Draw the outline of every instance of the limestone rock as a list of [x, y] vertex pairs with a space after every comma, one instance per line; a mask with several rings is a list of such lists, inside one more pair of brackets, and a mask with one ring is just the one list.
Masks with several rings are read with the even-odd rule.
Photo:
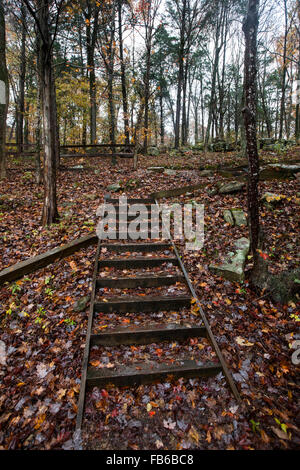
[[148, 167], [147, 170], [149, 172], [163, 173], [165, 169], [163, 168], [165, 167]]
[[116, 183], [112, 184], [107, 187], [107, 191], [113, 192], [117, 192], [121, 190], [122, 189], [120, 184], [119, 183]]
[[279, 164], [270, 164], [261, 169], [259, 177], [261, 181], [262, 180], [283, 179], [291, 177], [295, 175], [300, 172], [300, 164], [283, 164], [277, 163]]
[[247, 225], [247, 219], [245, 214], [243, 210], [241, 209], [233, 209], [231, 210], [236, 226], [243, 226]]
[[165, 169], [164, 172], [165, 175], [172, 176], [176, 176], [177, 173], [176, 170], [169, 169]]
[[280, 195], [273, 193], [267, 192], [263, 194], [262, 199], [263, 202], [271, 207], [278, 205], [284, 201], [285, 197], [284, 195]]
[[224, 210], [223, 214], [224, 218], [224, 220], [232, 226], [236, 225], [235, 224], [232, 214], [230, 210]]
[[213, 174], [213, 171], [209, 170], [205, 169], [207, 170], [203, 170], [199, 172], [199, 176], [202, 177], [209, 177], [213, 176], [214, 172]]
[[236, 254], [230, 254], [227, 262], [221, 265], [210, 265], [209, 268], [212, 272], [231, 281], [240, 282], [244, 280], [244, 269], [246, 258], [248, 254], [250, 247], [250, 240], [244, 237], [238, 240], [237, 240], [235, 244], [236, 248]]
[[84, 296], [86, 297], [83, 297], [77, 301], [75, 303], [73, 308], [75, 312], [80, 312], [84, 311], [89, 301], [89, 297], [88, 296]]
[[160, 154], [160, 150], [156, 147], [150, 147], [148, 150], [148, 155], [153, 156], [159, 156]]
[[232, 181], [233, 182], [226, 183], [221, 185], [221, 186], [219, 189], [219, 193], [222, 194], [230, 194], [240, 192], [244, 190], [245, 186], [246, 186], [244, 182]]

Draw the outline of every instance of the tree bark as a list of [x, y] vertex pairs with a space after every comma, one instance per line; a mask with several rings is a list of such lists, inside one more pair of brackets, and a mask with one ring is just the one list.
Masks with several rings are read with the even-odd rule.
[[121, 71], [121, 84], [122, 94], [123, 116], [124, 125], [125, 143], [127, 146], [130, 142], [129, 133], [129, 126], [128, 103], [127, 95], [126, 78], [126, 74], [124, 58], [123, 47], [123, 42], [122, 19], [122, 5], [121, 0], [119, 0], [118, 6], [119, 40], [120, 61]]
[[6, 41], [5, 24], [5, 20], [3, 0], [0, 0], [0, 179], [4, 179], [6, 176], [6, 150], [5, 146], [6, 140], [6, 123], [8, 106], [9, 94], [9, 89], [8, 74], [6, 60]]
[[[96, 5], [94, 13], [92, 13], [92, 5], [90, 1], [91, 0], [87, 0], [87, 12], [84, 11], [84, 15], [86, 20], [86, 38], [87, 60], [88, 64], [87, 64], [89, 75], [89, 84], [90, 106], [90, 143], [94, 145], [97, 141], [96, 130], [97, 132], [97, 114], [96, 91], [95, 57], [94, 56], [98, 32], [98, 26], [99, 12], [100, 6]], [[93, 18], [93, 28], [91, 28], [91, 21]]]
[[22, 3], [21, 8], [21, 26], [22, 30], [21, 37], [21, 45], [20, 62], [19, 85], [19, 91], [17, 111], [16, 136], [16, 141], [18, 145], [18, 150], [21, 154], [23, 150], [24, 137], [24, 133], [23, 129], [24, 125], [25, 103], [25, 89], [26, 67], [26, 10], [24, 5]]
[[56, 119], [55, 98], [53, 92], [53, 70], [52, 66], [51, 39], [49, 28], [49, 0], [39, 0], [38, 18], [41, 30], [42, 36], [40, 43], [39, 56], [39, 69], [41, 84], [42, 112], [43, 123], [44, 153], [44, 202], [42, 214], [42, 223], [44, 226], [49, 225], [57, 221], [58, 217], [56, 189], [56, 171], [57, 153], [56, 130]]
[[283, 129], [285, 113], [285, 102], [286, 86], [287, 64], [287, 47], [288, 25], [288, 17], [287, 4], [287, 0], [284, 0], [284, 6], [285, 28], [284, 38], [283, 57], [283, 69], [282, 73], [281, 92], [280, 114], [279, 131], [279, 139], [283, 139]]
[[243, 25], [243, 29], [245, 36], [245, 55], [244, 64], [245, 68], [244, 73], [244, 88], [245, 106], [243, 110], [244, 121], [246, 137], [246, 149], [249, 167], [248, 188], [248, 211], [250, 226], [250, 232], [251, 246], [255, 266], [258, 254], [257, 251], [259, 239], [259, 196], [258, 192], [259, 170], [259, 163], [257, 145], [256, 116], [257, 114], [257, 34], [259, 18], [258, 19], [259, 0], [249, 0], [247, 16]]
[[175, 127], [175, 148], [178, 149], [180, 144], [180, 128], [181, 106], [181, 99], [183, 83], [184, 75], [184, 52], [185, 36], [186, 14], [187, 5], [186, 4], [186, 0], [183, 0], [182, 11], [181, 25], [180, 32], [180, 40], [178, 58], [179, 64], [178, 75], [177, 98], [176, 104]]

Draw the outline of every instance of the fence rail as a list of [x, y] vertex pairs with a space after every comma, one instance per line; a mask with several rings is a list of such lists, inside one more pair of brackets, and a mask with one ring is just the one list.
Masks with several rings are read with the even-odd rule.
[[[60, 150], [71, 150], [71, 153], [61, 153], [59, 158], [88, 158], [115, 157], [120, 158], [133, 159], [134, 170], [137, 166], [137, 155], [135, 149], [135, 144], [120, 144], [122, 143], [110, 144], [103, 143], [101, 144], [66, 144], [60, 146]], [[16, 147], [22, 150], [25, 149], [36, 148], [36, 143], [26, 144], [9, 143], [11, 142], [5, 144], [7, 148], [6, 154], [11, 156], [18, 157], [30, 157], [35, 155], [38, 153], [35, 151], [22, 151], [10, 150], [11, 147]], [[75, 151], [73, 154], [71, 149], [98, 149], [109, 149], [112, 151], [107, 153], [99, 152], [92, 152], [88, 150], [86, 153], [76, 153]], [[115, 151], [120, 147], [120, 153]], [[126, 152], [127, 149], [131, 151]]]

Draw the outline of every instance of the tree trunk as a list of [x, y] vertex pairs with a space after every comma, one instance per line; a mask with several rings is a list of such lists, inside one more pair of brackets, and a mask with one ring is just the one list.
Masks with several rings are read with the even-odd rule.
[[150, 44], [148, 43], [146, 51], [146, 67], [144, 85], [145, 85], [144, 94], [144, 103], [145, 101], [144, 108], [144, 138], [143, 151], [145, 155], [147, 152], [148, 145], [149, 129], [148, 130], [149, 124], [149, 109], [150, 87], [150, 76], [151, 54], [151, 42]]
[[209, 107], [209, 111], [208, 120], [204, 144], [205, 142], [205, 151], [207, 151], [207, 148], [210, 136], [212, 123], [213, 121], [213, 117], [214, 109], [216, 105], [215, 100], [215, 94], [217, 74], [219, 61], [219, 57], [221, 49], [219, 45], [219, 35], [220, 27], [218, 24], [216, 32], [216, 37], [215, 54], [212, 74], [211, 93]]
[[91, 31], [90, 24], [87, 24], [87, 56], [89, 76], [89, 85], [90, 107], [90, 143], [95, 145], [96, 141], [96, 115], [97, 111], [96, 102], [96, 91], [95, 74], [95, 70], [94, 51], [92, 46], [91, 35]]
[[86, 35], [87, 39], [86, 43], [87, 55], [87, 64], [89, 75], [89, 85], [90, 107], [90, 143], [93, 144], [97, 142], [97, 138], [96, 134], [97, 128], [97, 114], [96, 91], [96, 82], [95, 65], [95, 61], [94, 56], [96, 43], [98, 32], [98, 22], [100, 5], [97, 1], [93, 17], [93, 29], [91, 28], [92, 10], [92, 5], [89, 0], [87, 3], [88, 10], [85, 14], [86, 22]]
[[22, 30], [21, 39], [20, 67], [19, 82], [19, 91], [17, 111], [16, 139], [18, 145], [18, 149], [19, 153], [23, 152], [24, 135], [23, 132], [24, 121], [25, 107], [25, 89], [26, 67], [26, 10], [24, 5], [21, 5], [21, 26]]
[[287, 46], [288, 24], [288, 17], [287, 4], [287, 0], [284, 0], [285, 22], [284, 46], [283, 49], [283, 69], [282, 73], [281, 94], [280, 112], [279, 135], [279, 139], [283, 139], [283, 129], [285, 113], [285, 99], [286, 85], [287, 63]]
[[258, 192], [259, 170], [259, 163], [257, 145], [256, 123], [257, 107], [257, 40], [259, 0], [249, 0], [247, 16], [243, 25], [243, 29], [245, 36], [245, 53], [244, 88], [245, 106], [243, 110], [244, 121], [246, 137], [247, 154], [249, 166], [248, 189], [248, 211], [250, 226], [250, 233], [251, 245], [255, 267], [258, 255], [257, 251], [259, 239], [259, 196]]
[[185, 58], [185, 62], [183, 78], [182, 97], [182, 113], [181, 134], [181, 142], [183, 146], [185, 146], [187, 142], [187, 121], [186, 100], [187, 91], [188, 71], [188, 60], [189, 59]]
[[40, 42], [39, 57], [41, 84], [42, 107], [44, 148], [44, 202], [42, 216], [42, 223], [44, 226], [49, 225], [57, 221], [58, 217], [56, 190], [56, 171], [57, 153], [56, 130], [56, 121], [55, 98], [53, 94], [53, 73], [52, 64], [51, 41], [51, 37], [49, 29], [49, 0], [39, 0], [39, 21], [43, 37]]
[[129, 134], [129, 125], [128, 104], [127, 95], [125, 67], [123, 49], [123, 45], [122, 22], [122, 4], [119, 0], [118, 9], [119, 35], [119, 45], [120, 55], [121, 77], [122, 100], [123, 108], [124, 134], [125, 134], [125, 144], [128, 145], [130, 141]]
[[0, 179], [4, 179], [6, 176], [6, 150], [5, 146], [6, 140], [6, 123], [8, 106], [9, 94], [9, 89], [8, 74], [6, 62], [6, 44], [5, 21], [3, 1], [4, 0], [0, 0]]
[[163, 97], [161, 92], [159, 96], [160, 110], [160, 137], [161, 145], [164, 145], [165, 132], [164, 125], [164, 116], [163, 101]]

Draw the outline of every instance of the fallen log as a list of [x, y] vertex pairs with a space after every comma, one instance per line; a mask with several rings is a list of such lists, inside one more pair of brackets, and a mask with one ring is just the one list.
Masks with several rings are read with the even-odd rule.
[[5, 269], [0, 272], [0, 286], [6, 282], [10, 282], [18, 279], [50, 264], [56, 260], [64, 258], [83, 248], [84, 248], [92, 244], [96, 244], [99, 241], [97, 236], [95, 233], [82, 237], [62, 246], [53, 249], [47, 252], [37, 256], [15, 264]]

